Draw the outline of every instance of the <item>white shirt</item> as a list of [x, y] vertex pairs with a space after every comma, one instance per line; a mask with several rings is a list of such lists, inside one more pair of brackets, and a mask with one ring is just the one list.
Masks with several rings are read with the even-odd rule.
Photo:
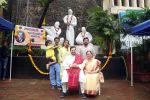
[[83, 58], [84, 60], [86, 57], [86, 52], [88, 51], [92, 51], [93, 55], [95, 56], [96, 55], [95, 52], [93, 44], [89, 43], [91, 44], [88, 44], [85, 48], [84, 44], [82, 47], [81, 45], [80, 51], [79, 51], [81, 55]]

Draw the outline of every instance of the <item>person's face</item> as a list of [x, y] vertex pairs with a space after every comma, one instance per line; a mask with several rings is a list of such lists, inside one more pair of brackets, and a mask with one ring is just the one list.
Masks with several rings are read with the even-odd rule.
[[59, 43], [59, 39], [55, 39], [55, 45], [58, 45]]
[[87, 55], [87, 59], [89, 59], [93, 58], [93, 56], [91, 52], [87, 52], [86, 57]]
[[84, 45], [88, 45], [89, 44], [89, 40], [88, 39], [84, 39], [83, 43]]
[[74, 55], [76, 54], [76, 48], [72, 48], [71, 50], [71, 54]]
[[51, 45], [52, 43], [52, 41], [50, 41], [49, 40], [48, 45]]
[[65, 41], [64, 43], [64, 47], [68, 47], [69, 45], [69, 41]]

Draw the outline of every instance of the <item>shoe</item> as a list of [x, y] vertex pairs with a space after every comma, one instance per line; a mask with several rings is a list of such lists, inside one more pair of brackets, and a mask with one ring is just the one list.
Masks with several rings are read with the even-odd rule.
[[51, 89], [55, 89], [57, 87], [55, 86], [51, 86]]
[[82, 92], [81, 96], [84, 100], [85, 99], [87, 98], [85, 94], [83, 93]]
[[58, 91], [59, 90], [62, 90], [61, 86], [57, 86]]
[[64, 98], [66, 94], [67, 93], [62, 92], [60, 98]]

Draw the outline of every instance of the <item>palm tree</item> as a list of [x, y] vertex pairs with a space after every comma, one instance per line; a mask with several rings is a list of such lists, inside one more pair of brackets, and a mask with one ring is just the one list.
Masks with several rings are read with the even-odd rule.
[[123, 32], [123, 28], [119, 25], [119, 20], [112, 15], [109, 15], [107, 11], [104, 11], [101, 7], [97, 6], [92, 8], [91, 8], [87, 10], [88, 16], [87, 25], [90, 30], [94, 33], [95, 40], [94, 42], [98, 44], [104, 49], [109, 51], [109, 52], [111, 56], [112, 50], [112, 46], [114, 42], [115, 41], [119, 39], [120, 37], [120, 35], [119, 34]]

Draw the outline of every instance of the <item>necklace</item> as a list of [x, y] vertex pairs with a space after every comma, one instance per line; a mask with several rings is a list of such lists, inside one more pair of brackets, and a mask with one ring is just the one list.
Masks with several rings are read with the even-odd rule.
[[81, 32], [82, 37], [85, 37], [86, 32], [85, 34], [85, 32]]
[[73, 15], [71, 16], [71, 20], [69, 22], [69, 14], [67, 17], [67, 28], [69, 31], [69, 26], [71, 23]]
[[60, 28], [56, 28], [54, 25], [54, 28], [56, 32], [57, 35]]

